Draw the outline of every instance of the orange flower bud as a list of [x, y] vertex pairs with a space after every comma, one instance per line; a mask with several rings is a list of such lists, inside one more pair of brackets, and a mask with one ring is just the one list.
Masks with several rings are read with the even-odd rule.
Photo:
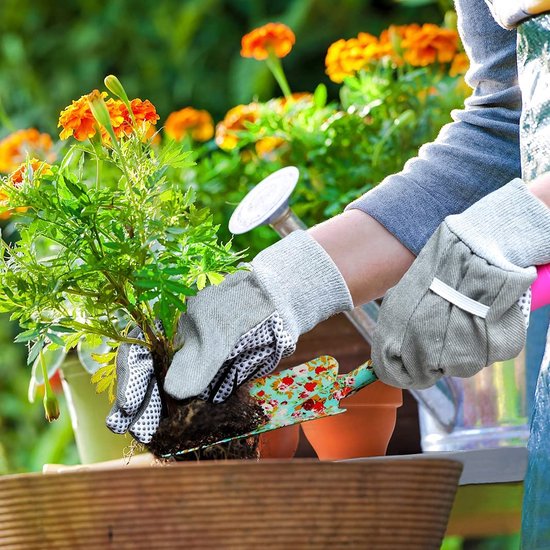
[[59, 418], [60, 414], [59, 402], [57, 398], [51, 389], [46, 385], [46, 392], [43, 400], [43, 404], [45, 413], [45, 417], [48, 422], [51, 422]]

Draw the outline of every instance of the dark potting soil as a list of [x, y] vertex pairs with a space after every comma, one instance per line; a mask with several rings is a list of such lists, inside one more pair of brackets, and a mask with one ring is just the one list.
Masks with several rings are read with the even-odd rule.
[[[217, 404], [194, 398], [175, 403], [168, 417], [164, 418], [148, 446], [149, 450], [158, 457], [173, 455], [179, 451], [207, 445], [223, 439], [251, 432], [266, 423], [268, 419], [262, 409], [250, 396], [246, 388], [241, 388], [224, 402]], [[258, 436], [251, 437], [234, 440], [224, 444], [212, 446], [176, 456], [176, 460], [233, 459], [238, 458], [258, 458]]]

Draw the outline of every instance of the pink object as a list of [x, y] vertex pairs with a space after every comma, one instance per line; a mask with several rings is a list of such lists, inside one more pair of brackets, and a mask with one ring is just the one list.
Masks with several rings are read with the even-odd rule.
[[537, 278], [531, 287], [532, 297], [531, 309], [535, 310], [545, 305], [550, 304], [550, 263], [542, 266], [537, 266]]

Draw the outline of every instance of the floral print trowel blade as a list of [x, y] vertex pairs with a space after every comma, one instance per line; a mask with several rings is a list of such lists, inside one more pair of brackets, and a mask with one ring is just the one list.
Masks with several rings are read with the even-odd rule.
[[338, 375], [338, 362], [331, 356], [322, 356], [303, 364], [249, 382], [249, 391], [252, 398], [261, 406], [268, 421], [256, 430], [190, 449], [186, 449], [166, 456], [165, 458], [174, 457], [199, 449], [258, 434], [286, 426], [346, 412], [339, 406], [342, 399], [351, 395], [367, 385], [377, 380], [369, 360], [347, 374]]

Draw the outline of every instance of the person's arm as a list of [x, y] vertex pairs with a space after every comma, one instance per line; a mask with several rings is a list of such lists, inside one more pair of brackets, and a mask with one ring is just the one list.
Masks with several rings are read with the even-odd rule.
[[[415, 259], [415, 255], [409, 250], [391, 233], [372, 217], [359, 210], [352, 209], [309, 230], [312, 237], [325, 249], [340, 271], [349, 289], [355, 306], [363, 304], [382, 296], [401, 279]], [[540, 176], [528, 185], [530, 192], [550, 209], [550, 172]]]
[[350, 210], [308, 230], [311, 235], [327, 252], [339, 269], [348, 287], [355, 306], [361, 305], [384, 295], [387, 289], [395, 285], [411, 265], [415, 257], [397, 238], [375, 219], [359, 210]]
[[517, 81], [516, 52], [516, 32], [502, 29], [495, 21], [483, 0], [458, 0], [456, 3], [460, 33], [472, 65], [465, 78], [474, 91], [462, 110], [453, 112], [454, 122], [444, 127], [435, 141], [422, 147], [417, 157], [408, 162], [402, 172], [390, 176], [370, 192], [351, 204], [348, 208], [361, 210], [379, 222], [414, 254], [418, 253], [446, 216], [461, 212], [486, 195], [520, 175], [519, 122], [521, 107], [521, 96]]

